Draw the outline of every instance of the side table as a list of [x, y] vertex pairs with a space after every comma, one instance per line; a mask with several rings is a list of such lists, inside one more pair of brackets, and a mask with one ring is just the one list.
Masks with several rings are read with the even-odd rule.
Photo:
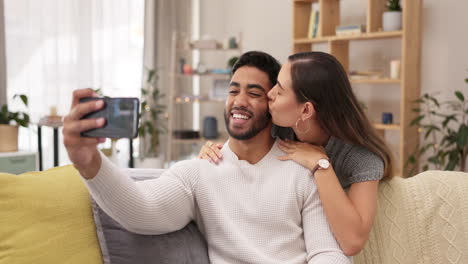
[[53, 147], [54, 167], [57, 167], [59, 163], [59, 151], [58, 136], [58, 132], [59, 128], [63, 126], [62, 116], [46, 116], [42, 118], [41, 118], [38, 123], [37, 125], [38, 129], [38, 142], [39, 164], [39, 170], [42, 171], [43, 167], [42, 137], [42, 126], [54, 128], [53, 129]]

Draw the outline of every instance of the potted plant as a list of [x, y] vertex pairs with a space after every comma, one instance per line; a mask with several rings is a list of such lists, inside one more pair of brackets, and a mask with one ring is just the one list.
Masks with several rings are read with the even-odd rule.
[[160, 151], [160, 135], [167, 132], [166, 121], [161, 115], [165, 113], [166, 106], [160, 102], [165, 95], [161, 93], [157, 85], [158, 77], [155, 69], [145, 69], [147, 77], [144, 87], [141, 90], [142, 95], [140, 116], [139, 138], [140, 136], [140, 162], [139, 167], [163, 167], [163, 158]]
[[[426, 93], [415, 101], [421, 105], [413, 110], [419, 115], [409, 124], [412, 126], [419, 126], [421, 132], [425, 134], [422, 142], [410, 157], [406, 163], [407, 167], [413, 165], [409, 173], [412, 175], [416, 169], [414, 165], [420, 164], [423, 170], [433, 169], [442, 170], [453, 170], [458, 169], [461, 171], [466, 171], [466, 161], [468, 153], [468, 102], [461, 91], [455, 91], [456, 100], [440, 102], [435, 96]], [[468, 84], [468, 78], [464, 81]]]
[[[14, 112], [10, 111], [7, 104], [5, 104], [1, 107], [0, 116], [0, 152], [13, 152], [18, 150], [18, 130], [19, 126], [28, 127], [30, 121], [30, 117], [27, 113], [20, 111]], [[23, 94], [19, 95], [18, 94], [13, 97], [14, 100], [19, 98], [27, 108], [28, 105], [28, 100], [27, 96]]]
[[402, 11], [400, 3], [400, 0], [388, 0], [387, 3], [387, 11], [383, 13], [382, 22], [383, 31], [394, 31], [401, 30], [402, 26]]

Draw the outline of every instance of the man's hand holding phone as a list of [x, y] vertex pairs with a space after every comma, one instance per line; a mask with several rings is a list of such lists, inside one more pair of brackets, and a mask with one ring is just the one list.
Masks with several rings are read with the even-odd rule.
[[106, 138], [98, 138], [86, 137], [80, 136], [82, 132], [87, 131], [91, 129], [103, 127], [106, 124], [104, 118], [90, 119], [85, 119], [81, 120], [82, 117], [92, 112], [98, 111], [104, 107], [104, 102], [101, 100], [91, 101], [83, 103], [79, 103], [81, 98], [92, 97], [99, 97], [92, 89], [81, 89], [73, 91], [73, 97], [71, 109], [68, 115], [64, 119], [63, 135], [64, 139], [64, 144], [67, 150], [69, 157], [73, 164], [84, 178], [89, 179], [93, 178], [97, 173], [101, 165], [101, 160], [97, 145], [104, 142]]

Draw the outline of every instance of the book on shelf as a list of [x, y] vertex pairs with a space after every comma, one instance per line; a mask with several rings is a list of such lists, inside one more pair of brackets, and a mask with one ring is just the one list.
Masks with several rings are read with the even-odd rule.
[[365, 26], [361, 24], [354, 24], [350, 25], [342, 25], [338, 26], [335, 28], [335, 32], [336, 36], [346, 36], [362, 34], [364, 31], [365, 33]]
[[381, 79], [383, 76], [383, 72], [381, 71], [351, 71], [350, 70], [349, 75], [350, 80], [354, 80], [373, 79]]
[[317, 4], [315, 3], [313, 3], [311, 7], [311, 12], [309, 20], [309, 25], [308, 29], [307, 38], [316, 38], [318, 35], [319, 37], [319, 15], [320, 15]]

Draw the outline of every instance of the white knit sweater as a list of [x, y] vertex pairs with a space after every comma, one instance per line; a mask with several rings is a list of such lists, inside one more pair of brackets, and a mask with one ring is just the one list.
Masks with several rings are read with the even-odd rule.
[[314, 181], [309, 170], [292, 161], [280, 161], [276, 158], [284, 154], [275, 143], [267, 155], [260, 161], [253, 165], [238, 159], [226, 143], [222, 149], [223, 160], [218, 166], [203, 160], [194, 160], [178, 162], [156, 179], [138, 182], [132, 180], [102, 155], [102, 165], [95, 178], [85, 181], [93, 197], [104, 210], [124, 227], [133, 232], [144, 234], [161, 234], [181, 229], [194, 219], [207, 241], [211, 263], [310, 263], [351, 263], [351, 258], [345, 256], [339, 247], [327, 223]]

